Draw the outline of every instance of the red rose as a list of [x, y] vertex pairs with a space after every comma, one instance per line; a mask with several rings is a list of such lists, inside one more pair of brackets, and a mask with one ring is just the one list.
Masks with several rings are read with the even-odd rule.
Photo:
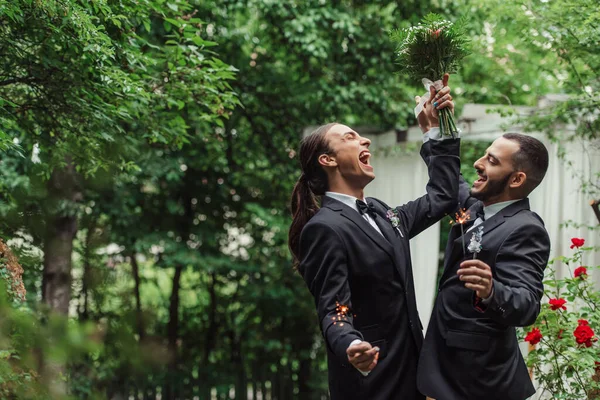
[[524, 340], [532, 345], [534, 345], [540, 342], [543, 336], [542, 335], [539, 329], [540, 328], [533, 328], [526, 336]]
[[579, 319], [578, 321], [578, 325], [580, 326], [582, 325], [589, 326], [589, 322], [587, 320], [583, 319]]
[[579, 266], [581, 267], [576, 268], [574, 272], [574, 277], [576, 278], [580, 277], [581, 279], [585, 279], [587, 276], [587, 268], [583, 266]]
[[551, 310], [556, 310], [561, 309], [566, 310], [566, 306], [563, 305], [566, 304], [566, 300], [565, 300], [561, 298], [559, 299], [551, 299], [550, 298], [549, 303], [551, 307]]
[[596, 361], [595, 362], [595, 368], [596, 372], [600, 372], [600, 362]]
[[564, 331], [564, 329], [560, 329], [557, 335], [558, 340], [559, 339], [562, 339], [563, 337], [562, 335]]
[[585, 239], [581, 238], [572, 238], [571, 240], [572, 244], [570, 247], [571, 249], [575, 248], [579, 248], [583, 246], [585, 242]]
[[592, 347], [592, 341], [596, 341], [596, 338], [594, 336], [594, 332], [589, 326], [585, 320], [579, 320], [581, 321], [585, 321], [585, 324], [580, 323], [573, 333], [576, 339], [576, 342], [581, 345], [585, 345], [587, 347]]

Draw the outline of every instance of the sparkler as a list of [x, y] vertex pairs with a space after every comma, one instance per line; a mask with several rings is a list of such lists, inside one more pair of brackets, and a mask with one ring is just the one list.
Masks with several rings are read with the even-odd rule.
[[463, 252], [463, 256], [466, 256], [466, 251], [464, 235], [464, 223], [465, 223], [470, 220], [470, 215], [469, 211], [465, 209], [461, 209], [460, 211], [455, 214], [455, 219], [450, 223], [456, 223], [460, 225], [461, 231], [462, 246]]

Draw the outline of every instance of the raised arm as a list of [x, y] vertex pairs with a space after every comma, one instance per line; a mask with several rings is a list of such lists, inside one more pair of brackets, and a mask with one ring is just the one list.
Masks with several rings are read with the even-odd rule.
[[410, 239], [456, 209], [458, 202], [458, 189], [460, 162], [459, 156], [460, 146], [460, 139], [449, 139], [437, 140], [431, 139], [422, 145], [421, 155], [428, 168], [429, 180], [426, 186], [426, 194], [419, 198], [404, 205], [397, 207], [398, 213], [402, 220], [403, 225], [408, 232]]

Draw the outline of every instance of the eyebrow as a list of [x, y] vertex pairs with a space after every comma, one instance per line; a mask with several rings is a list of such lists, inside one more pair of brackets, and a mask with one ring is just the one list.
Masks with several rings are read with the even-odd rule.
[[349, 131], [344, 133], [343, 132], [342, 137], [348, 136], [346, 135], [351, 135], [356, 136], [357, 134], [357, 133], [353, 131]]
[[499, 157], [497, 157], [488, 151], [488, 157], [489, 157], [493, 158], [496, 162], [500, 163], [500, 160], [497, 158]]

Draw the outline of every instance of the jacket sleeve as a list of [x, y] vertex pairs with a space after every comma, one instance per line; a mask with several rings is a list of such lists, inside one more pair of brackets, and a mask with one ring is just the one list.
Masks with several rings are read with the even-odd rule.
[[459, 153], [460, 149], [460, 139], [447, 139], [443, 140], [430, 140], [423, 144], [420, 155], [428, 166], [429, 181], [426, 186], [426, 195], [396, 208], [403, 224], [401, 227], [407, 231], [410, 239], [441, 219], [447, 214], [453, 212], [458, 206], [458, 190], [460, 163]]
[[[345, 247], [341, 238], [331, 226], [319, 223], [312, 223], [307, 225], [302, 232], [300, 242], [300, 262], [299, 269], [310, 291], [314, 298], [321, 329], [327, 346], [336, 356], [342, 364], [349, 365], [346, 351], [352, 341], [357, 340], [363, 340], [361, 333], [354, 329], [353, 322], [351, 297]], [[348, 311], [344, 312], [344, 305]]]
[[550, 249], [550, 241], [547, 232], [543, 226], [529, 224], [518, 227], [510, 234], [501, 246], [496, 257], [493, 286], [494, 290], [491, 300], [486, 306], [476, 305], [477, 309], [500, 324], [511, 326], [528, 326], [534, 323], [540, 311], [540, 303], [543, 292], [543, 282], [544, 270], [548, 262]]

